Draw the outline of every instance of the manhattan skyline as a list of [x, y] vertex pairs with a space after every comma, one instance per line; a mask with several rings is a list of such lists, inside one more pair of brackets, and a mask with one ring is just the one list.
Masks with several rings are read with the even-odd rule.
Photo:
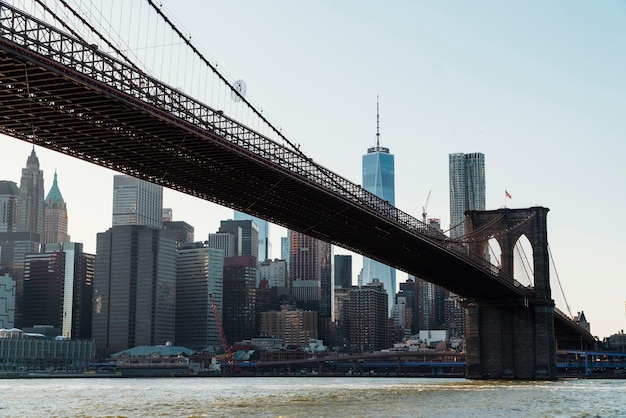
[[[626, 283], [619, 258], [625, 248], [617, 241], [626, 231], [622, 213], [625, 201], [620, 191], [626, 172], [620, 157], [626, 149], [621, 136], [625, 123], [620, 111], [626, 103], [625, 60], [619, 49], [625, 38], [626, 7], [618, 2], [591, 5], [583, 1], [531, 2], [504, 5], [498, 2], [427, 4], [400, 3], [383, 11], [377, 4], [321, 2], [314, 4], [274, 3], [274, 9], [238, 1], [222, 4], [187, 1], [184, 8], [165, 0], [164, 7], [227, 72], [247, 81], [248, 93], [313, 160], [358, 184], [362, 151], [374, 141], [374, 100], [379, 93], [384, 106], [383, 144], [394, 150], [396, 161], [396, 206], [419, 219], [429, 190], [433, 190], [427, 213], [448, 226], [448, 154], [478, 152], [486, 154], [487, 208], [548, 206], [548, 239], [562, 286], [573, 314], [583, 309], [596, 336], [605, 337], [625, 327], [624, 309]], [[48, 193], [56, 168], [59, 187], [69, 210], [68, 231], [73, 241], [85, 243], [85, 251], [95, 253], [95, 234], [110, 228], [113, 172], [35, 147]], [[164, 206], [174, 208], [174, 218], [194, 225], [198, 240], [217, 230], [221, 219], [233, 219], [232, 210], [165, 190]], [[1, 179], [19, 183], [19, 175], [33, 146], [3, 135]], [[277, 241], [286, 231], [272, 232], [273, 257], [279, 257]], [[358, 257], [353, 257], [353, 275], [359, 272]], [[237, 16], [237, 26], [223, 16]], [[559, 306], [556, 283], [552, 293]], [[505, 200], [505, 189], [513, 198]]]

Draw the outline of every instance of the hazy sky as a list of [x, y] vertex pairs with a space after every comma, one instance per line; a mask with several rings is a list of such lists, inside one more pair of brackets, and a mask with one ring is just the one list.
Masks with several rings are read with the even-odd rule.
[[[380, 96], [380, 142], [395, 155], [396, 206], [418, 218], [430, 190], [428, 217], [439, 217], [445, 230], [449, 227], [448, 154], [459, 152], [483, 152], [486, 158], [487, 208], [545, 206], [551, 209], [548, 216], [549, 243], [563, 290], [573, 313], [584, 311], [595, 335], [604, 337], [625, 328], [626, 273], [621, 261], [626, 248], [620, 237], [626, 236], [625, 160], [626, 106], [626, 3], [622, 1], [394, 1], [203, 1], [162, 0], [165, 9], [232, 80], [244, 79], [248, 96], [281, 125], [287, 136], [315, 161], [354, 182], [361, 183], [361, 157], [376, 140], [376, 95]], [[73, 240], [85, 243], [87, 251], [95, 252], [95, 235], [111, 227], [112, 172], [36, 147], [49, 192], [55, 168], [69, 212], [69, 231]], [[220, 220], [231, 218], [233, 211], [166, 190], [164, 205], [174, 209], [174, 218], [194, 225], [198, 241], [218, 229]], [[32, 145], [2, 136], [0, 178], [18, 182]], [[272, 229], [273, 257], [279, 257], [281, 229]], [[561, 310], [566, 310], [553, 272], [553, 296]], [[360, 268], [361, 256], [353, 256], [355, 278]], [[513, 196], [505, 201], [505, 189]], [[399, 273], [399, 283], [407, 276]]]

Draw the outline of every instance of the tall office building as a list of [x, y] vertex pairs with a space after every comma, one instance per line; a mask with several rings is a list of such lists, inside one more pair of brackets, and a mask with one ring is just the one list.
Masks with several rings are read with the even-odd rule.
[[377, 351], [388, 348], [388, 341], [387, 337], [389, 310], [387, 305], [388, 301], [387, 292], [377, 279], [372, 282], [362, 287], [353, 286], [349, 291], [349, 311], [350, 343], [352, 352], [362, 352]]
[[33, 232], [2, 232], [0, 235], [0, 273], [9, 273], [16, 283], [15, 292], [15, 312], [14, 319], [16, 327], [21, 328], [22, 324], [23, 301], [24, 279], [23, 281], [24, 263], [25, 255], [31, 253], [35, 253], [39, 251], [40, 243], [40, 235]]
[[330, 244], [297, 232], [289, 230], [290, 256], [289, 266], [292, 295], [298, 308], [308, 310], [317, 311], [319, 316], [318, 321], [318, 337], [328, 343], [333, 341], [332, 312], [333, 295], [332, 270], [331, 264], [332, 256], [332, 248]]
[[334, 255], [334, 280], [335, 286], [345, 289], [349, 289], [352, 285], [352, 255]]
[[223, 284], [224, 288], [223, 299], [223, 315], [222, 319], [224, 332], [230, 345], [243, 340], [255, 337], [257, 328], [256, 307], [256, 286], [257, 264], [256, 257], [248, 255], [248, 256], [233, 257], [224, 259], [224, 267]]
[[269, 222], [264, 220], [244, 213], [239, 211], [234, 211], [234, 220], [251, 220], [257, 225], [258, 229], [258, 255], [257, 260], [259, 263], [266, 260], [270, 258], [270, 252], [269, 229]]
[[292, 289], [292, 295], [301, 309], [318, 311], [321, 315], [330, 317], [331, 297], [331, 282], [332, 278], [331, 269], [331, 245], [327, 243], [298, 232], [289, 230], [290, 255], [289, 272]]
[[38, 159], [33, 145], [32, 154], [28, 157], [26, 167], [22, 169], [22, 173], [20, 183], [20, 195], [18, 205], [18, 219], [17, 232], [31, 232], [39, 234], [39, 239], [42, 240], [44, 235], [44, 185], [43, 172], [40, 168]]
[[249, 220], [224, 220], [220, 222], [220, 227], [217, 233], [232, 233], [235, 237], [235, 256], [254, 256], [258, 263], [259, 259], [259, 229], [256, 223], [252, 220], [248, 219]]
[[20, 193], [16, 183], [11, 181], [4, 181], [0, 181], [0, 232], [16, 232], [17, 228], [19, 192]]
[[317, 328], [318, 328], [316, 312], [297, 309], [287, 306], [282, 306], [280, 311], [269, 311], [261, 313], [260, 330], [261, 335], [271, 336], [275, 336], [281, 339], [283, 346], [287, 346], [307, 347], [309, 343], [310, 339], [317, 339]]
[[23, 327], [33, 327], [39, 325], [46, 325], [60, 329], [61, 335], [69, 339], [90, 339], [92, 322], [92, 303], [93, 291], [92, 284], [95, 262], [95, 255], [83, 253], [83, 247], [81, 243], [66, 242], [62, 244], [49, 244], [44, 246], [44, 252], [26, 255], [24, 263], [24, 296]]
[[163, 210], [163, 190], [162, 186], [151, 183], [126, 175], [115, 175], [114, 178], [112, 226], [133, 225], [143, 225], [158, 228], [162, 228]]
[[240, 240], [240, 233], [236, 234], [228, 232], [219, 232], [217, 233], [212, 233], [208, 234], [208, 244], [209, 248], [221, 249], [224, 253], [225, 258], [231, 257], [235, 257], [237, 253], [237, 248], [241, 249]]
[[281, 254], [280, 258], [284, 260], [289, 264], [289, 254], [290, 250], [289, 241], [288, 237], [282, 237], [280, 238], [281, 246]]
[[62, 243], [70, 241], [70, 237], [67, 232], [68, 230], [68, 216], [66, 203], [63, 199], [62, 195], [58, 186], [56, 170], [54, 176], [53, 184], [45, 200], [44, 207], [44, 232], [43, 243]]
[[[449, 155], [450, 214], [450, 238], [459, 238], [465, 234], [465, 211], [472, 210], [485, 210], [486, 202], [485, 167], [485, 158], [483, 153], [455, 153]], [[458, 306], [458, 297], [445, 290], [442, 296], [436, 299], [438, 309], [444, 308], [443, 321], [450, 335], [460, 336], [464, 333], [465, 325], [465, 310]], [[439, 301], [443, 298], [443, 303]]]
[[96, 266], [94, 280], [94, 300], [92, 336], [100, 353], [108, 354], [117, 352], [141, 345], [160, 345], [174, 341], [175, 334], [176, 276], [176, 238], [171, 232], [142, 225], [114, 226], [105, 232], [97, 234], [97, 245]]
[[411, 321], [411, 334], [416, 334], [419, 332], [419, 328], [417, 324], [418, 318], [418, 312], [416, 296], [417, 287], [415, 277], [410, 274], [405, 282], [399, 284], [400, 291], [405, 299], [406, 301], [406, 309], [411, 312], [409, 314]]
[[177, 243], [179, 245], [190, 243], [194, 243], [194, 227], [186, 222], [182, 221], [165, 221], [164, 219], [162, 228], [175, 234]]
[[[378, 101], [377, 102], [377, 121], [376, 146], [368, 149], [367, 154], [362, 156], [362, 166], [363, 182], [362, 187], [367, 191], [387, 201], [392, 205], [395, 205], [395, 194], [394, 155], [390, 153], [388, 148], [380, 146], [379, 114]], [[390, 310], [393, 305], [396, 288], [396, 270], [375, 260], [363, 257], [363, 269], [361, 277], [362, 283], [369, 283], [377, 278], [384, 286], [388, 293], [388, 305]]]
[[260, 263], [258, 267], [256, 285], [259, 286], [261, 281], [266, 281], [269, 288], [278, 287], [286, 288], [288, 284], [288, 277], [287, 264], [285, 260], [266, 260]]
[[180, 245], [177, 252], [176, 271], [176, 344], [201, 351], [210, 346], [219, 348], [221, 344], [220, 337], [210, 298], [212, 294], [219, 316], [223, 319], [223, 282], [224, 254], [223, 250], [211, 248], [205, 243], [197, 242]]
[[457, 238], [465, 234], [465, 217], [464, 212], [468, 210], [485, 210], [485, 199], [486, 195], [485, 176], [485, 158], [483, 153], [473, 153], [467, 154], [459, 153], [449, 154], [450, 219], [450, 238]]

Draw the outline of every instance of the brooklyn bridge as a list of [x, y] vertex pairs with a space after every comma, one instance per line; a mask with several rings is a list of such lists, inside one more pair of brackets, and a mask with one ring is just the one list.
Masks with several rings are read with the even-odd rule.
[[[466, 233], [462, 240], [453, 240], [311, 159], [246, 100], [241, 83], [227, 80], [176, 28], [155, 4], [149, 1], [153, 12], [204, 62], [212, 80], [214, 95], [199, 98], [166, 84], [118, 49], [77, 12], [71, 22], [43, 6], [38, 17], [0, 1], [0, 133], [268, 220], [273, 223], [306, 234], [379, 261], [443, 287], [465, 298], [467, 311], [467, 378], [556, 379], [556, 349], [593, 349], [594, 338], [554, 306], [550, 287], [547, 224], [548, 207], [467, 212]], [[524, 286], [513, 278], [513, 247], [520, 237], [527, 236], [533, 248], [534, 286]], [[483, 256], [488, 239], [497, 239], [502, 250], [502, 266], [491, 265]]]

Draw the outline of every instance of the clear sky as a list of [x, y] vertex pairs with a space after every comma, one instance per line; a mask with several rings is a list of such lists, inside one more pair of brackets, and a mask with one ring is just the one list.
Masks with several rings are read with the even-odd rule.
[[[245, 79], [248, 98], [261, 105], [265, 113], [280, 124], [284, 133], [315, 161], [356, 183], [361, 183], [361, 157], [376, 140], [376, 95], [380, 97], [380, 142], [395, 155], [396, 206], [419, 218], [430, 190], [428, 216], [440, 218], [444, 229], [449, 228], [448, 154], [459, 152], [483, 152], [486, 160], [487, 208], [548, 206], [548, 236], [556, 270], [572, 313], [584, 311], [595, 335], [604, 337], [626, 328], [626, 274], [621, 259], [626, 249], [622, 239], [626, 234], [624, 183], [626, 176], [626, 114], [626, 3], [622, 1], [437, 1], [247, 1], [163, 0], [164, 9], [233, 80]], [[36, 147], [48, 191], [56, 168], [60, 189], [68, 205], [71, 239], [84, 243], [87, 250], [95, 253], [95, 234], [111, 227], [112, 172]], [[232, 218], [232, 211], [167, 190], [163, 204], [174, 209], [174, 218], [194, 225], [198, 241], [217, 230], [221, 219]], [[32, 145], [0, 136], [1, 156], [0, 179], [18, 181]], [[272, 229], [273, 257], [279, 257], [281, 229]], [[553, 295], [562, 311], [565, 306], [553, 271]], [[354, 277], [360, 269], [361, 256], [354, 256]], [[504, 198], [507, 189], [513, 199]]]

